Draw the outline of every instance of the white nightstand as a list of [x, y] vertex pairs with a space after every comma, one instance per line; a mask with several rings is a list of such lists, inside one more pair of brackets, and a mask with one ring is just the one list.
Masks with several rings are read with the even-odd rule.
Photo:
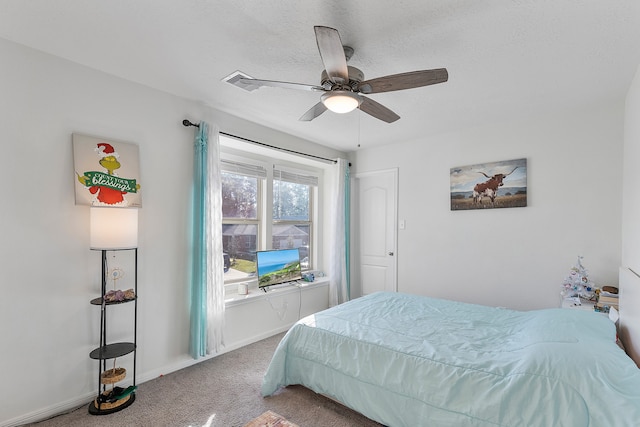
[[577, 298], [579, 297], [573, 297], [569, 298], [562, 298], [561, 304], [561, 308], [566, 309], [589, 311], [596, 314], [607, 317], [615, 323], [617, 320], [617, 311], [611, 314], [597, 311], [594, 310], [595, 302], [593, 301]]
[[595, 302], [587, 300], [582, 299], [577, 297], [571, 297], [569, 298], [562, 298], [561, 304], [561, 308], [582, 310], [595, 312], [594, 309]]

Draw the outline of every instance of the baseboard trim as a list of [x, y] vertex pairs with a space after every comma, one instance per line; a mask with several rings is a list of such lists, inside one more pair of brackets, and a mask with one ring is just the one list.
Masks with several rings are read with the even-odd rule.
[[[138, 375], [136, 379], [136, 384], [138, 385], [150, 380], [169, 374], [194, 365], [267, 338], [286, 331], [292, 326], [293, 323], [258, 334], [254, 336], [234, 343], [223, 348], [220, 353], [206, 356], [196, 360], [189, 357], [158, 369]], [[14, 418], [9, 420], [0, 421], [0, 427], [17, 427], [22, 425], [41, 421], [55, 417], [77, 409], [90, 403], [95, 397], [95, 392], [90, 392], [57, 404], [51, 405]]]
[[286, 331], [293, 325], [291, 324], [277, 328], [234, 343], [228, 346], [225, 346], [219, 353], [208, 355], [198, 359], [197, 360], [189, 357], [158, 369], [143, 374], [138, 377], [138, 383], [143, 383], [150, 380], [161, 377], [211, 359], [234, 350], [236, 350], [245, 346], [262, 340]]
[[89, 404], [96, 395], [94, 391], [57, 404], [51, 405], [18, 417], [0, 422], [0, 427], [15, 427], [30, 423], [38, 422], [58, 416], [72, 411]]

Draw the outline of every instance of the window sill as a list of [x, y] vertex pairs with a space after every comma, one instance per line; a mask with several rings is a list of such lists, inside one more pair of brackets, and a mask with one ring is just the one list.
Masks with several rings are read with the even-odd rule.
[[248, 294], [242, 295], [235, 293], [228, 294], [225, 299], [225, 305], [227, 308], [256, 301], [267, 298], [271, 296], [301, 291], [312, 288], [329, 285], [329, 277], [319, 277], [312, 282], [307, 282], [301, 281], [295, 284], [277, 285], [268, 289], [266, 293], [260, 289], [250, 289]]

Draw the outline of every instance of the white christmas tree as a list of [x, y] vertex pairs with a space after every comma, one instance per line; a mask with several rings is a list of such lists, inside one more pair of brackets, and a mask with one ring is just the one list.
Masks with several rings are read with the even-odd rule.
[[575, 266], [571, 268], [569, 275], [564, 280], [561, 293], [562, 297], [578, 297], [586, 299], [591, 299], [594, 295], [594, 290], [595, 286], [589, 281], [587, 269], [583, 266], [582, 261], [583, 257], [579, 255]]

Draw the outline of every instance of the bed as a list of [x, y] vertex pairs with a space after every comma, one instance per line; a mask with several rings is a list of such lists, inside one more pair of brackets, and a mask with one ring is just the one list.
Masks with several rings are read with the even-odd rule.
[[287, 333], [279, 344], [263, 379], [262, 394], [267, 396], [288, 385], [299, 384], [333, 399], [386, 426], [556, 426], [640, 426], [640, 370], [616, 343], [616, 327], [606, 316], [580, 310], [552, 309], [523, 312], [398, 293], [378, 292], [328, 309], [300, 320]]

